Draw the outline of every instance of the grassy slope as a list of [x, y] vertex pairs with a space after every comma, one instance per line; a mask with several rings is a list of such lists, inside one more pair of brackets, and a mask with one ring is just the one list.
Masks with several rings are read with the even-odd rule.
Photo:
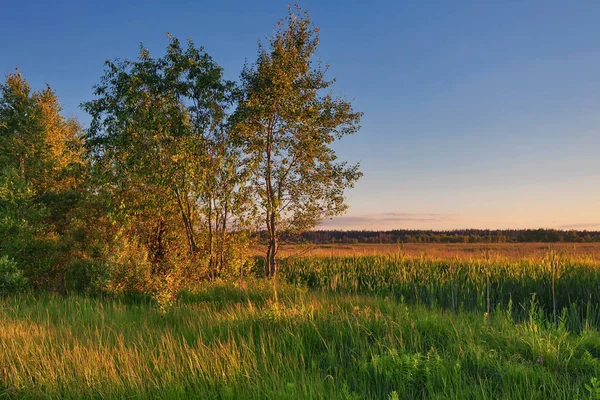
[[407, 398], [513, 398], [542, 399], [587, 397], [590, 392], [584, 386], [600, 374], [600, 333], [590, 330], [575, 334], [551, 327], [535, 311], [526, 322], [515, 324], [506, 313], [488, 317], [465, 312], [458, 313], [405, 305], [386, 298], [314, 292], [279, 284], [276, 293], [269, 283], [256, 282], [243, 289], [226, 286], [214, 286], [185, 297], [175, 309], [163, 316], [147, 303], [77, 297], [31, 296], [0, 300], [0, 392], [10, 397], [49, 398], [261, 398]]

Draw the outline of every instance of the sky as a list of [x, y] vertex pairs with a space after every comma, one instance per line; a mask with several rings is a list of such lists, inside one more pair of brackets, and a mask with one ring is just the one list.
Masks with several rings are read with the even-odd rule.
[[[364, 112], [359, 133], [334, 145], [340, 160], [360, 163], [364, 177], [347, 194], [349, 209], [346, 215], [322, 222], [323, 229], [378, 229], [545, 228], [600, 230], [600, 23], [600, 2], [580, 0], [575, 2], [546, 0], [400, 1], [320, 1], [300, 1], [320, 30], [319, 58], [330, 64], [329, 77], [337, 79], [333, 92], [350, 98], [355, 109]], [[181, 39], [190, 37], [224, 67], [226, 78], [236, 80], [245, 62], [254, 62], [258, 43], [272, 34], [274, 24], [286, 15], [287, 1], [182, 1], [136, 0], [120, 1], [0, 0], [0, 74], [19, 69], [35, 89], [48, 83], [57, 93], [67, 116], [76, 116], [85, 126], [90, 119], [78, 104], [92, 99], [92, 86], [98, 83], [107, 59], [136, 57], [141, 43], [157, 56], [162, 55], [167, 44], [166, 31]]]

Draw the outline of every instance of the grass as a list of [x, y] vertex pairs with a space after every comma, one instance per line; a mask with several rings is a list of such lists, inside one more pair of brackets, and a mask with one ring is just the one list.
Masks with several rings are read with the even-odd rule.
[[[600, 337], [595, 320], [588, 318], [594, 305], [585, 298], [598, 288], [593, 259], [563, 260], [557, 286], [560, 305], [570, 297], [562, 291], [573, 288], [572, 304], [560, 312], [555, 325], [541, 292], [523, 302], [498, 302], [494, 292], [508, 288], [525, 296], [533, 284], [538, 291], [548, 292], [548, 271], [544, 265], [530, 265], [527, 260], [505, 265], [498, 260], [490, 276], [494, 308], [488, 315], [485, 300], [474, 305], [465, 302], [487, 283], [475, 261], [462, 260], [463, 270], [456, 267], [450, 275], [448, 262], [395, 256], [297, 259], [282, 266], [281, 281], [250, 280], [240, 287], [230, 283], [209, 284], [182, 295], [175, 307], [163, 314], [149, 300], [28, 294], [0, 299], [0, 398], [97, 398], [322, 399], [600, 399]], [[457, 293], [443, 290], [448, 282], [463, 282]], [[453, 307], [451, 299], [461, 299], [465, 290], [463, 306]], [[581, 316], [576, 330], [569, 311]], [[421, 284], [428, 289], [414, 291]], [[283, 283], [284, 278], [296, 284]]]
[[[408, 256], [423, 256], [449, 260], [456, 258], [465, 259], [481, 258], [488, 249], [499, 257], [513, 261], [517, 261], [524, 258], [541, 260], [548, 252], [549, 247], [570, 257], [579, 257], [583, 256], [600, 257], [600, 242], [596, 243], [469, 243], [415, 243], [393, 244], [288, 244], [281, 246], [280, 253], [283, 257], [303, 255], [308, 256], [324, 256], [329, 257], [354, 256], [394, 255], [400, 252]], [[264, 255], [266, 248], [258, 246], [251, 249], [255, 255]]]
[[472, 311], [479, 314], [496, 310], [506, 310], [512, 303], [514, 317], [525, 318], [533, 301], [543, 314], [557, 324], [559, 317], [566, 321], [570, 330], [579, 331], [587, 327], [600, 328], [600, 265], [598, 258], [586, 256], [576, 257], [551, 252], [544, 258], [523, 258], [516, 260], [491, 256], [476, 258], [440, 258], [407, 256], [402, 254], [349, 257], [305, 257], [286, 260], [282, 265], [281, 276], [289, 282], [334, 293], [367, 294], [385, 296], [414, 305], [424, 305], [431, 309], [439, 308], [455, 311]]

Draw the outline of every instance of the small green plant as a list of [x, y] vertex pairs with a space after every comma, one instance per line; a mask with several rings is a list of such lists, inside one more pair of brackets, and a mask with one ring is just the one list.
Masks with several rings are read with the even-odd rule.
[[152, 292], [152, 296], [158, 306], [160, 313], [165, 314], [173, 307], [177, 299], [177, 296], [181, 289], [181, 279], [175, 271], [173, 271], [160, 278], [155, 278], [154, 290]]
[[588, 398], [594, 400], [600, 400], [600, 381], [597, 377], [592, 377], [589, 384], [585, 384], [584, 386], [588, 394]]

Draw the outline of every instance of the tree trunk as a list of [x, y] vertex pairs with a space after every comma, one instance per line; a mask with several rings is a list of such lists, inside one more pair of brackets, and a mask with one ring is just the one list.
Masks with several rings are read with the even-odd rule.
[[215, 281], [214, 257], [213, 234], [213, 222], [212, 220], [213, 216], [212, 195], [208, 202], [208, 213], [207, 217], [208, 223], [208, 240], [209, 262], [209, 272], [211, 281]]
[[221, 243], [219, 253], [219, 271], [222, 271], [225, 265], [225, 255], [227, 236], [227, 220], [228, 214], [227, 203], [224, 204], [223, 210], [222, 225], [220, 234], [220, 238]]
[[266, 208], [266, 222], [269, 235], [269, 241], [266, 260], [267, 266], [267, 276], [270, 278], [274, 278], [277, 271], [277, 261], [276, 256], [278, 248], [276, 219], [277, 221], [277, 201], [276, 194], [273, 187], [272, 176], [273, 163], [272, 154], [273, 150], [272, 146], [274, 121], [269, 124], [266, 147], [266, 175], [265, 173], [267, 207]]
[[277, 238], [274, 237], [270, 242], [270, 246], [271, 250], [270, 255], [268, 266], [269, 270], [269, 275], [271, 278], [275, 278], [277, 271], [277, 260], [276, 256], [278, 247], [278, 243]]
[[277, 271], [277, 259], [276, 257], [278, 249], [278, 242], [276, 226], [275, 215], [273, 212], [270, 216], [269, 231], [269, 241], [267, 253], [267, 276], [271, 278], [275, 278]]
[[193, 226], [191, 219], [191, 214], [189, 204], [186, 198], [187, 208], [187, 214], [186, 211], [186, 207], [184, 206], [182, 197], [177, 189], [174, 190], [182, 218], [188, 242], [189, 251], [192, 258], [194, 260], [197, 252], [197, 246], [195, 240], [195, 234]]
[[158, 222], [155, 235], [149, 239], [149, 246], [152, 256], [152, 272], [155, 273], [157, 272], [157, 267], [161, 264], [165, 257], [166, 253], [166, 248], [163, 239], [165, 235], [166, 231], [165, 221], [162, 217]]

